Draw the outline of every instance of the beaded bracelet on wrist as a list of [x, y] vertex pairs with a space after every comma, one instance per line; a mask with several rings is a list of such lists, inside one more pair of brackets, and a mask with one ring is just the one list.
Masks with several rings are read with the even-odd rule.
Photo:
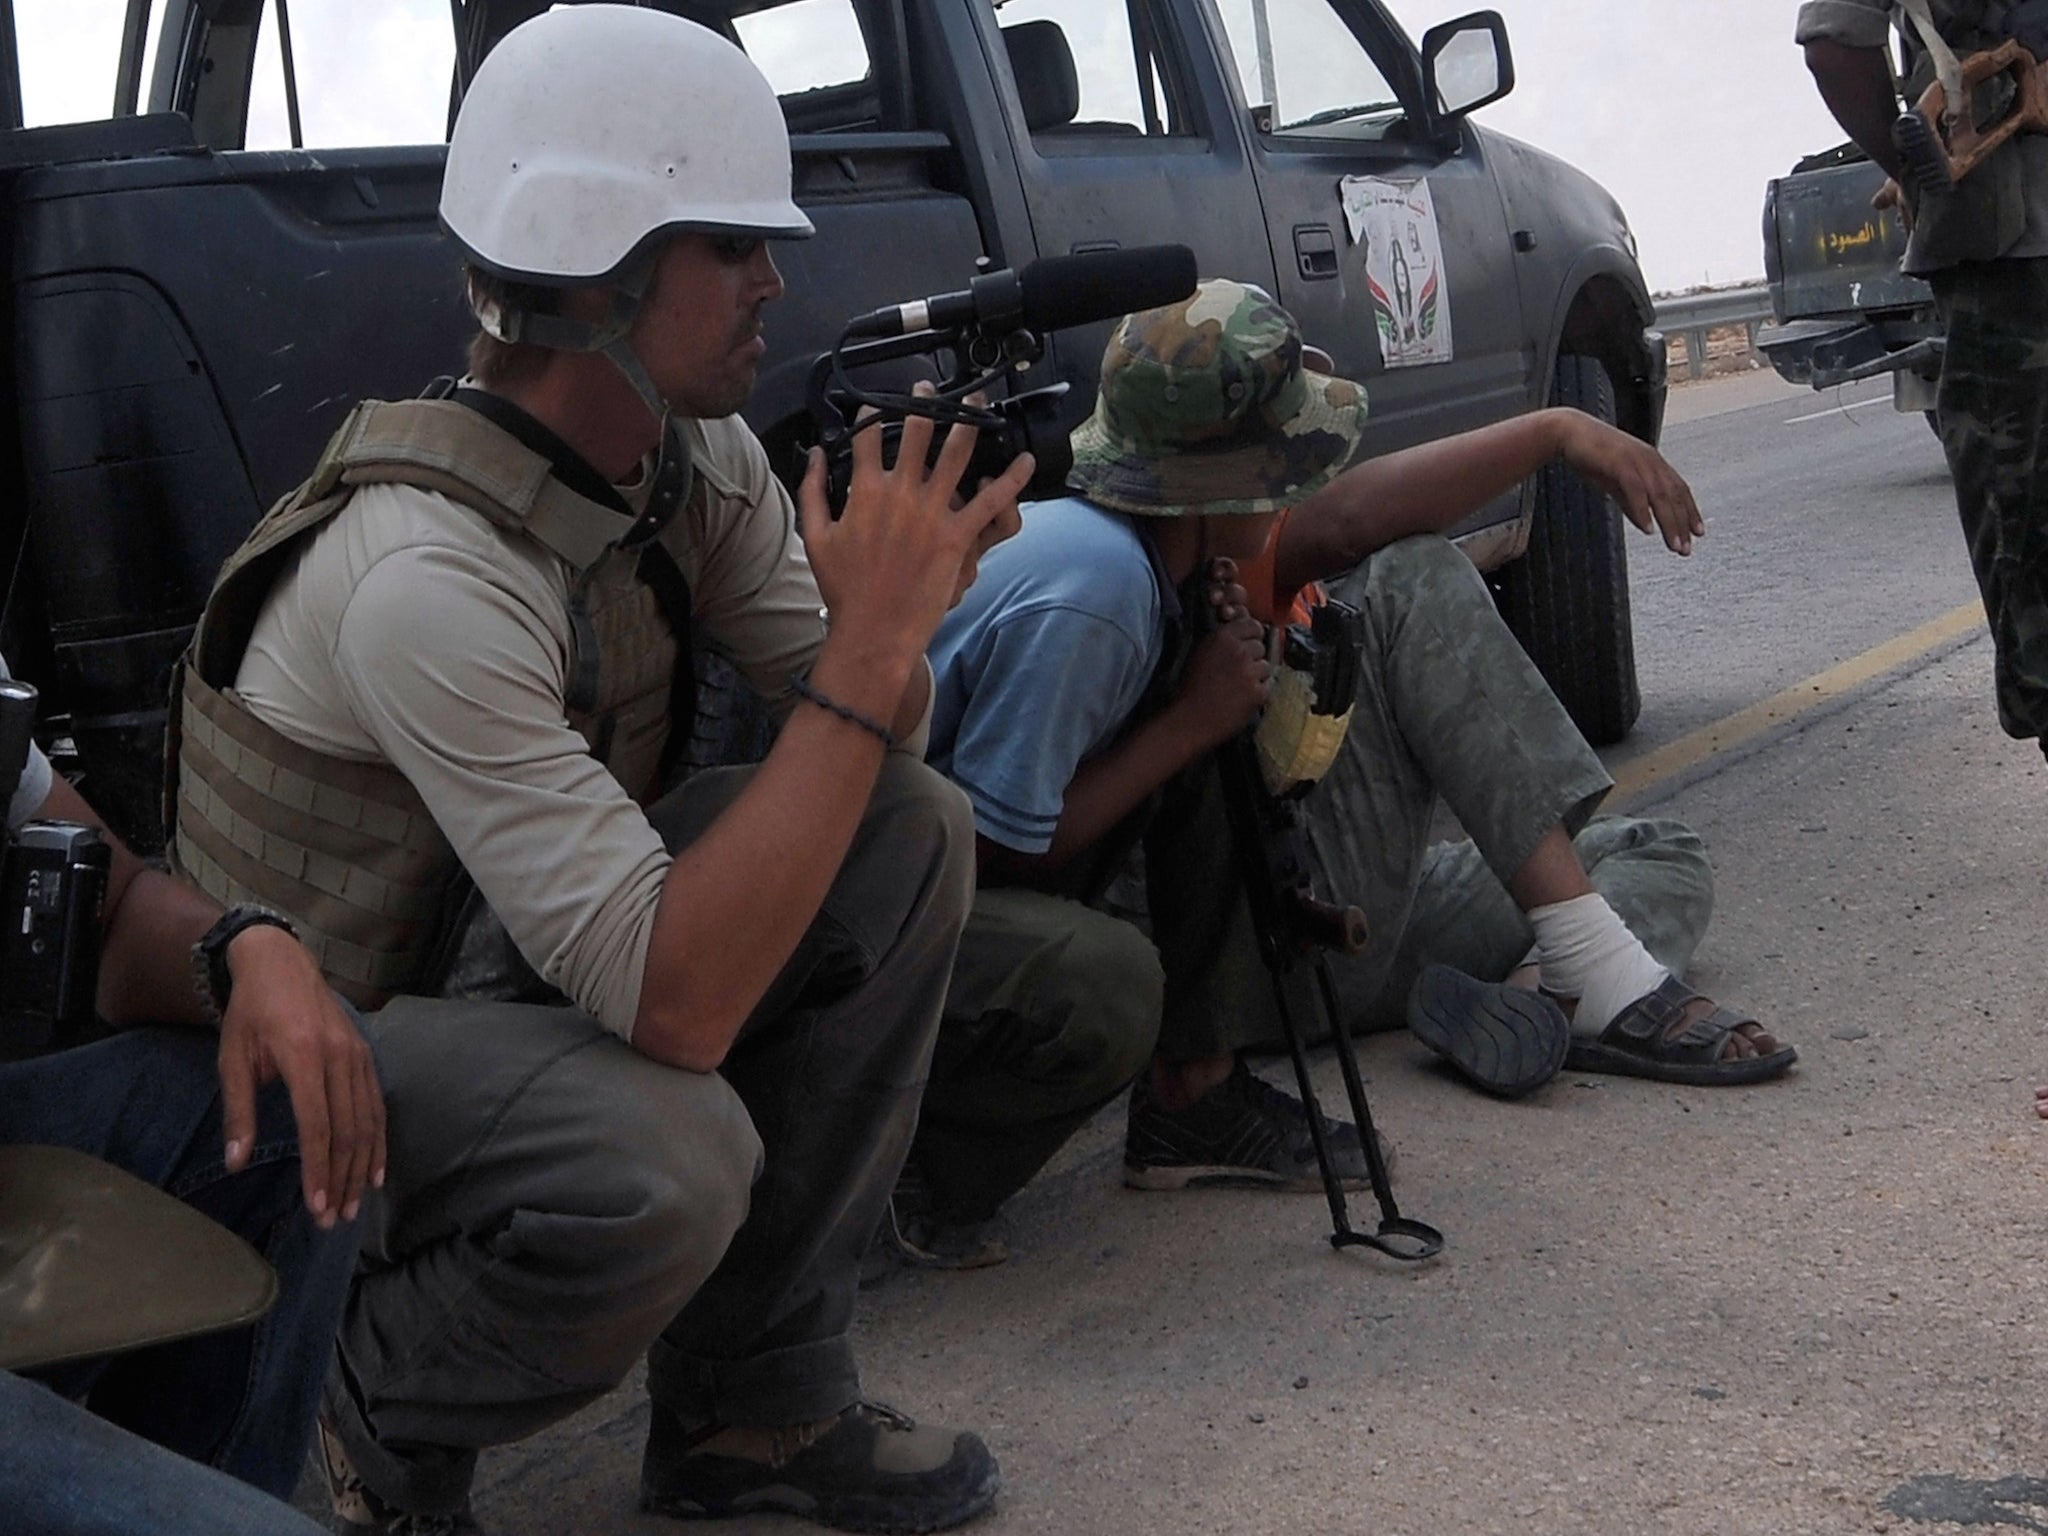
[[815, 687], [802, 674], [792, 674], [789, 686], [798, 697], [866, 731], [880, 740], [888, 748], [892, 749], [900, 745], [899, 738], [882, 723], [831, 698]]

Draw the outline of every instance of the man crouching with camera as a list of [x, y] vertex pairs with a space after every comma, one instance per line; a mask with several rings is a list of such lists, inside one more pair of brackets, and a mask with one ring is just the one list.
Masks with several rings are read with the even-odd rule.
[[[480, 1530], [468, 1493], [480, 1449], [522, 1439], [613, 1389], [645, 1351], [652, 1411], [639, 1492], [645, 1509], [695, 1518], [784, 1510], [860, 1531], [935, 1531], [982, 1513], [998, 1490], [995, 1461], [977, 1435], [925, 1426], [865, 1399], [849, 1336], [859, 1268], [911, 1136], [974, 869], [966, 801], [919, 760], [930, 689], [923, 649], [989, 540], [1014, 529], [1028, 455], [955, 510], [975, 434], [953, 432], [929, 471], [930, 421], [907, 423], [894, 469], [884, 469], [878, 432], [860, 433], [843, 515], [829, 513], [822, 457], [803, 486], [803, 523], [739, 412], [761, 363], [763, 309], [783, 291], [771, 242], [808, 235], [775, 91], [736, 45], [655, 8], [560, 6], [515, 28], [478, 67], [453, 129], [440, 205], [481, 326], [467, 382], [436, 399], [359, 405], [312, 471], [226, 564], [184, 665], [175, 847], [183, 868], [294, 913], [337, 988], [367, 1008], [390, 1106], [390, 1183], [368, 1226], [319, 1425], [329, 1487], [345, 1529], [383, 1534]], [[676, 778], [695, 718], [690, 648], [695, 634], [722, 649], [784, 719], [765, 762]]]
[[[90, 1154], [172, 1194], [249, 1241], [277, 1272], [278, 1299], [255, 1325], [42, 1372], [45, 1387], [0, 1371], [0, 1510], [36, 1532], [234, 1533], [310, 1531], [285, 1505], [305, 1458], [317, 1399], [357, 1249], [357, 1208], [384, 1174], [383, 1103], [367, 1043], [287, 926], [255, 908], [222, 909], [193, 886], [145, 865], [127, 850], [25, 735], [34, 691], [0, 680], [19, 731], [5, 776], [17, 782], [7, 809], [6, 949], [0, 999], [0, 1146], [56, 1146]], [[93, 957], [97, 956], [97, 1015], [114, 1026], [142, 1026], [67, 1050], [64, 1032], [94, 1013]], [[10, 1326], [32, 1326], [37, 1308], [24, 1292], [43, 1280], [0, 1265], [0, 1290], [17, 1294]], [[137, 1285], [177, 1287], [180, 1268], [168, 1260], [161, 1275], [132, 1277]]]

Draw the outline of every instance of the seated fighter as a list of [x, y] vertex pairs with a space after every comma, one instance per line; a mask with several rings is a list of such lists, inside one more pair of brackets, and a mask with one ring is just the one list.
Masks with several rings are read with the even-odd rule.
[[[1703, 527], [1686, 486], [1653, 449], [1577, 411], [1546, 411], [1343, 470], [1357, 445], [1366, 399], [1357, 385], [1306, 370], [1294, 321], [1258, 289], [1212, 280], [1188, 303], [1127, 318], [1108, 345], [1096, 413], [1075, 435], [1074, 497], [1026, 507], [1022, 533], [986, 558], [978, 584], [941, 626], [930, 653], [938, 685], [930, 756], [974, 804], [979, 879], [898, 1212], [898, 1237], [932, 1263], [988, 1263], [1001, 1248], [979, 1225], [1133, 1075], [1125, 1182], [1148, 1190], [1223, 1183], [1302, 1191], [1320, 1188], [1301, 1106], [1245, 1069], [1241, 1049], [1277, 1035], [1205, 759], [1260, 711], [1271, 676], [1260, 625], [1315, 576], [1364, 613], [1366, 654], [1352, 725], [1338, 761], [1307, 807], [1326, 887], [1368, 913], [1371, 948], [1338, 964], [1353, 1028], [1402, 1017], [1478, 1086], [1509, 1097], [1534, 1091], [1574, 1052], [1580, 1066], [1705, 1083], [1749, 1082], [1784, 1071], [1794, 1057], [1759, 1027], [1690, 992], [1679, 979], [1711, 910], [1711, 877], [1698, 839], [1678, 823], [1590, 819], [1612, 782], [1497, 615], [1483, 581], [1441, 532], [1557, 455], [1619, 497], [1629, 518], [1684, 554]], [[1163, 801], [1145, 839], [1152, 937], [1088, 904], [1155, 796]], [[1431, 850], [1426, 833], [1440, 794], [1475, 841]], [[1204, 581], [1205, 564], [1220, 555], [1251, 562], [1241, 587]], [[1186, 619], [1193, 603], [1219, 604], [1220, 627], [1190, 646]], [[1541, 991], [1498, 985], [1533, 954]], [[1364, 1177], [1355, 1131], [1338, 1129], [1350, 1181]]]

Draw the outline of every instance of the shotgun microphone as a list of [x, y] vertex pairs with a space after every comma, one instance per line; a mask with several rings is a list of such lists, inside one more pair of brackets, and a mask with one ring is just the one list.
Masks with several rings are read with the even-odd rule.
[[924, 332], [969, 329], [1050, 331], [1112, 319], [1189, 297], [1197, 283], [1197, 268], [1193, 252], [1183, 244], [1163, 245], [1041, 258], [1020, 269], [1004, 269], [976, 277], [964, 290], [877, 309], [855, 319], [847, 328], [847, 337], [893, 337]]

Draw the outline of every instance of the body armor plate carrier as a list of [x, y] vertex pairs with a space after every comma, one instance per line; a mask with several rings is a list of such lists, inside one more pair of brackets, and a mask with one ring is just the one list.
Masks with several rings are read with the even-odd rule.
[[629, 550], [620, 544], [635, 519], [578, 495], [553, 475], [549, 461], [464, 404], [426, 400], [358, 405], [331, 440], [311, 478], [273, 507], [222, 569], [178, 673], [166, 761], [166, 813], [175, 864], [220, 903], [255, 902], [289, 914], [335, 990], [366, 1009], [419, 987], [434, 966], [464, 893], [460, 862], [411, 784], [389, 764], [338, 759], [290, 740], [254, 716], [232, 687], [259, 611], [293, 549], [345, 508], [360, 485], [397, 483], [443, 494], [487, 518], [510, 538], [532, 538], [570, 566], [568, 719], [628, 792], [643, 804], [660, 785], [673, 720], [686, 742], [692, 712], [688, 586], [658, 539]]

